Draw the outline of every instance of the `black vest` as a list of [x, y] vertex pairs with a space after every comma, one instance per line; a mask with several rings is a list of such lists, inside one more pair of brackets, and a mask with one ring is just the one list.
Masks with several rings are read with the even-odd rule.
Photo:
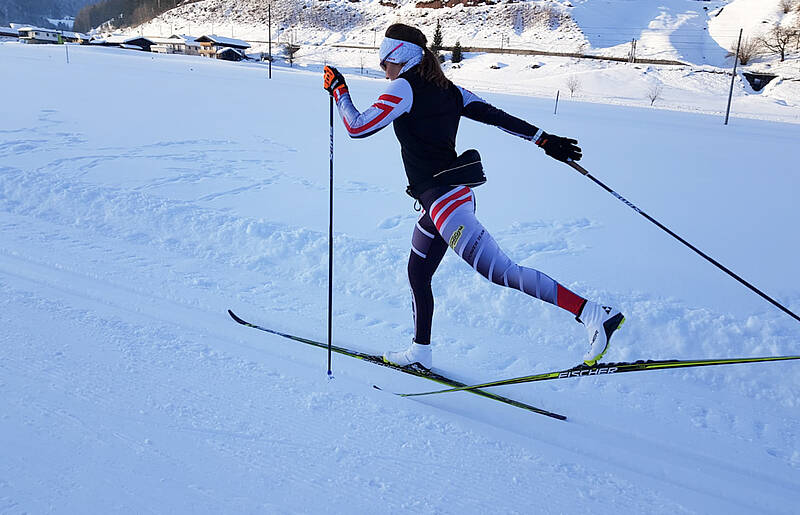
[[463, 107], [463, 98], [458, 88], [451, 83], [447, 88], [443, 89], [419, 76], [417, 66], [399, 76], [410, 83], [413, 94], [413, 102], [411, 110], [394, 120], [393, 124], [395, 133], [400, 143], [403, 162], [409, 183], [412, 188], [431, 181], [433, 174], [445, 169], [457, 158], [455, 147], [457, 131]]

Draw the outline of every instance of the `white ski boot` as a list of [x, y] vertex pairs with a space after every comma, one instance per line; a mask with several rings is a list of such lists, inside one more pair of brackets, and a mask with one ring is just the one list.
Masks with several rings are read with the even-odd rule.
[[623, 314], [618, 310], [608, 306], [603, 306], [591, 301], [587, 301], [584, 306], [581, 312], [575, 319], [584, 324], [588, 333], [590, 348], [584, 357], [584, 363], [589, 366], [594, 366], [601, 357], [605, 354], [608, 349], [611, 336], [625, 321]]
[[413, 342], [405, 351], [389, 352], [384, 353], [383, 358], [384, 362], [402, 367], [411, 366], [415, 366], [428, 372], [432, 366], [432, 352], [429, 344], [420, 344]]

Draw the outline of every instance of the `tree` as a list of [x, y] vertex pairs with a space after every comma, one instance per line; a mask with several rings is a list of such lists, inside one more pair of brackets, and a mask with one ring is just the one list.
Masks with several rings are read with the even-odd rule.
[[580, 81], [576, 75], [572, 75], [566, 80], [566, 85], [570, 92], [571, 97], [574, 97], [575, 93], [579, 91], [581, 86]]
[[114, 25], [124, 27], [144, 23], [177, 6], [178, 0], [103, 0], [83, 7], [76, 16], [73, 29], [80, 32], [86, 32], [110, 20], [114, 20]]
[[656, 100], [660, 98], [663, 91], [663, 86], [659, 83], [653, 83], [650, 88], [647, 95], [651, 102], [651, 106], [653, 106]]
[[441, 29], [440, 23], [437, 19], [437, 25], [433, 37], [433, 41], [430, 47], [431, 51], [438, 57], [443, 44], [443, 37]]
[[451, 59], [452, 63], [458, 63], [463, 60], [462, 49], [460, 42], [461, 41], [457, 41], [453, 48], [452, 55]]
[[792, 29], [783, 27], [776, 25], [765, 35], [758, 39], [760, 44], [769, 51], [780, 56], [780, 62], [785, 61], [785, 56], [788, 46], [797, 38], [799, 33], [797, 29]]
[[[750, 60], [758, 55], [761, 51], [761, 44], [758, 39], [751, 39], [747, 37], [743, 37], [739, 46], [739, 52], [738, 57], [740, 64], [744, 65], [748, 64]], [[736, 47], [734, 46], [725, 57], [732, 57], [736, 55]]]

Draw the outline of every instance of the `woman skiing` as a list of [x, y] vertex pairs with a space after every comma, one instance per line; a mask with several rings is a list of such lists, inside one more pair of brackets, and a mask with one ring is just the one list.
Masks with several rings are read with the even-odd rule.
[[605, 354], [611, 336], [625, 320], [618, 310], [582, 298], [540, 271], [518, 265], [507, 257], [476, 217], [473, 187], [485, 181], [477, 151], [470, 150], [458, 156], [455, 150], [456, 133], [461, 116], [494, 126], [535, 143], [550, 157], [565, 162], [582, 158], [576, 140], [552, 135], [489, 104], [473, 93], [452, 83], [443, 73], [438, 60], [426, 46], [428, 40], [419, 29], [403, 24], [393, 24], [387, 30], [379, 52], [380, 64], [391, 84], [373, 105], [361, 113], [353, 105], [343, 76], [336, 68], [325, 66], [323, 86], [334, 98], [349, 135], [354, 138], [366, 137], [393, 123], [409, 185], [407, 192], [419, 201], [423, 209], [412, 236], [408, 275], [412, 291], [414, 323], [414, 337], [410, 346], [402, 351], [384, 353], [384, 361], [401, 366], [433, 367], [430, 347], [431, 327], [434, 308], [431, 279], [449, 246], [476, 271], [494, 283], [515, 289], [571, 312], [588, 329], [589, 349], [582, 360], [591, 367]]

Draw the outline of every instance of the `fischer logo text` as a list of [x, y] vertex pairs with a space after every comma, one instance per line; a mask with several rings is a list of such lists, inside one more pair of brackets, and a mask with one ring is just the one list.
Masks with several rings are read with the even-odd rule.
[[612, 374], [618, 371], [618, 367], [603, 367], [601, 368], [591, 368], [575, 370], [560, 372], [558, 378], [568, 378], [585, 376], [602, 375]]

